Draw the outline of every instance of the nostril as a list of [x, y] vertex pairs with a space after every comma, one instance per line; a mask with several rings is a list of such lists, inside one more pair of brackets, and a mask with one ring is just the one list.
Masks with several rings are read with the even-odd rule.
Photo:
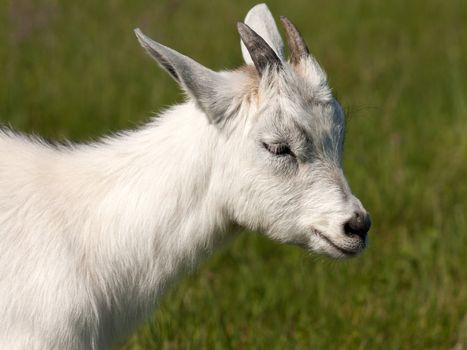
[[344, 230], [345, 234], [350, 236], [355, 235], [359, 236], [363, 239], [365, 238], [371, 226], [371, 221], [369, 216], [367, 213], [359, 212], [355, 212], [353, 217], [348, 221], [344, 225]]

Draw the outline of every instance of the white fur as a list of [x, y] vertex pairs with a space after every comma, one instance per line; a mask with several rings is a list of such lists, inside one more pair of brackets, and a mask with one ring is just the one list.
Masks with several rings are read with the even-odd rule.
[[[303, 245], [308, 249], [337, 257], [345, 256], [321, 236], [357, 253], [365, 246], [342, 233], [342, 227], [356, 209], [363, 209], [360, 203], [351, 193], [341, 169], [341, 159], [344, 123], [342, 110], [320, 77], [316, 78], [311, 61], [303, 62], [303, 67], [291, 67], [286, 62], [282, 72], [272, 72], [260, 79], [251, 68], [228, 72], [215, 73], [162, 46], [152, 46], [176, 66], [183, 64], [194, 72], [189, 76], [178, 76], [180, 84], [191, 97], [188, 101], [169, 110], [143, 127], [90, 144], [53, 147], [38, 140], [7, 131], [0, 132], [0, 349], [106, 349], [114, 347], [151, 313], [159, 297], [181, 272], [226, 239], [235, 235], [236, 226], [257, 230], [276, 240]], [[275, 142], [286, 138], [298, 158], [275, 157], [265, 149], [262, 142]], [[199, 75], [216, 89], [210, 101], [202, 86], [189, 84]], [[140, 35], [143, 45], [153, 45]]]

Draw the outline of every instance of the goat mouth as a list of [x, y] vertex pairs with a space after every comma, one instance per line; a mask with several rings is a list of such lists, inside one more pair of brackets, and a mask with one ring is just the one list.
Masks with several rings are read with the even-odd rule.
[[327, 244], [331, 246], [345, 256], [353, 256], [357, 255], [360, 251], [360, 249], [356, 250], [350, 250], [342, 247], [338, 245], [330, 239], [324, 235], [321, 231], [312, 228], [313, 233], [321, 239], [325, 241]]

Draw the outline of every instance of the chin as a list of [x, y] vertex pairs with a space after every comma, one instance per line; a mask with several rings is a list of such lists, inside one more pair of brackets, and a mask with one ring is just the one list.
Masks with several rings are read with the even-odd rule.
[[362, 239], [358, 237], [341, 239], [341, 240], [329, 238], [325, 233], [317, 230], [313, 230], [313, 235], [309, 241], [309, 248], [311, 251], [337, 259], [345, 259], [354, 257], [362, 253], [368, 245], [368, 238]]

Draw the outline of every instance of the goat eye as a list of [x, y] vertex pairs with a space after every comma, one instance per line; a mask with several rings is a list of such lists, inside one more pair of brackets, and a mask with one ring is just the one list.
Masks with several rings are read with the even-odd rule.
[[275, 155], [290, 155], [294, 156], [294, 155], [290, 148], [287, 144], [283, 143], [273, 144], [268, 144], [263, 142], [263, 146], [271, 153]]

